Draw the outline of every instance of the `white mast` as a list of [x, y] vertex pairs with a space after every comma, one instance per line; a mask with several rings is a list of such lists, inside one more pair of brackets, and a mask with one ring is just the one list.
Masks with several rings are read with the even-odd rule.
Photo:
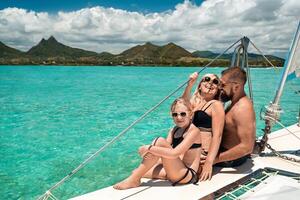
[[300, 46], [299, 40], [300, 38], [300, 23], [299, 21], [298, 26], [298, 27], [291, 46], [290, 49], [287, 59], [285, 62], [284, 68], [278, 89], [277, 88], [276, 94], [273, 101], [266, 107], [265, 120], [265, 127], [264, 131], [265, 133], [261, 141], [260, 140], [257, 144], [259, 148], [257, 153], [261, 153], [264, 149], [268, 139], [268, 135], [271, 131], [272, 126], [278, 121], [280, 117], [281, 109], [279, 103], [281, 97], [283, 92], [284, 86], [288, 76], [295, 72], [297, 66], [295, 65], [299, 63], [300, 55], [298, 55], [297, 54], [298, 58], [296, 57], [296, 52], [298, 53]]

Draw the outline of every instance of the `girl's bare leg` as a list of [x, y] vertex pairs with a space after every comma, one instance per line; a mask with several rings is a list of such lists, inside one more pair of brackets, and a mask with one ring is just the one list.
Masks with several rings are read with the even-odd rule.
[[163, 165], [160, 159], [151, 169], [147, 171], [147, 173], [143, 176], [144, 178], [155, 179], [159, 179], [166, 180], [167, 178], [166, 173], [163, 167]]
[[[120, 190], [132, 188], [137, 187], [140, 185], [142, 176], [149, 175], [149, 174], [150, 173], [146, 174], [157, 162], [159, 158], [159, 157], [153, 155], [150, 159], [144, 159], [137, 169], [134, 170], [130, 176], [126, 179], [114, 185], [113, 187]], [[164, 170], [163, 168], [158, 172], [160, 173], [166, 173], [169, 180], [173, 181], [174, 182], [182, 178], [185, 173], [186, 173], [187, 169], [186, 167], [180, 158], [173, 159], [161, 158], [162, 160]], [[155, 146], [159, 146], [167, 148], [172, 148], [170, 144], [163, 138], [159, 138], [157, 141]], [[191, 179], [191, 175], [190, 173], [180, 182], [186, 182]], [[153, 168], [152, 174], [152, 176], [154, 171], [159, 169]], [[152, 179], [153, 177], [150, 176]]]
[[[161, 161], [162, 159], [163, 168], [166, 174], [168, 179], [173, 182], [175, 182], [179, 180], [184, 176], [187, 171], [187, 169], [185, 165], [181, 159], [179, 158], [172, 159], [164, 158], [162, 156]], [[172, 148], [170, 144], [163, 138], [159, 138], [159, 140], [157, 140], [156, 146], [159, 146], [167, 148]], [[185, 183], [189, 181], [192, 177], [191, 173], [188, 173], [186, 177], [182, 180], [181, 179], [180, 183]]]
[[154, 156], [152, 153], [147, 159], [143, 159], [141, 163], [138, 168], [135, 169], [129, 177], [122, 181], [114, 185], [113, 188], [121, 190], [137, 187], [141, 184], [141, 179], [146, 173], [148, 171], [156, 164], [159, 158], [160, 157]]

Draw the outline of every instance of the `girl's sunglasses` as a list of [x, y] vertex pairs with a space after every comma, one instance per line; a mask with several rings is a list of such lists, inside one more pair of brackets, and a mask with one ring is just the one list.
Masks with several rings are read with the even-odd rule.
[[207, 76], [203, 78], [202, 81], [205, 82], [210, 82], [212, 80], [212, 83], [216, 85], [219, 85], [220, 81], [217, 79], [216, 78], [212, 79], [211, 78], [212, 77]]
[[180, 115], [182, 117], [186, 117], [187, 115], [187, 113], [186, 112], [182, 112], [178, 113], [174, 112], [173, 114], [172, 112], [172, 117], [176, 117]]

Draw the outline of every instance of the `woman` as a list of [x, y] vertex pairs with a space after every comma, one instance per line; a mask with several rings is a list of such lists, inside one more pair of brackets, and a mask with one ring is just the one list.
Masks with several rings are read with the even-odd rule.
[[200, 168], [199, 166], [198, 174], [200, 174], [200, 182], [209, 179], [210, 181], [212, 174], [212, 167], [214, 163], [214, 160], [218, 153], [219, 147], [221, 142], [222, 134], [224, 126], [225, 116], [223, 105], [220, 101], [216, 100], [219, 98], [219, 87], [220, 81], [216, 74], [207, 74], [203, 76], [195, 92], [191, 98], [190, 96], [191, 90], [196, 81], [198, 77], [198, 73], [196, 72], [190, 76], [190, 79], [182, 97], [187, 100], [190, 100], [192, 108], [194, 114], [192, 122], [201, 132], [202, 148], [202, 157], [206, 158], [203, 165], [202, 160]]
[[139, 154], [144, 158], [137, 169], [135, 169], [129, 177], [121, 182], [113, 186], [114, 188], [119, 190], [137, 187], [140, 185], [142, 177], [166, 179], [170, 180], [173, 184], [173, 186], [177, 184], [196, 183], [198, 182], [198, 177], [196, 173], [200, 164], [201, 144], [200, 130], [191, 123], [192, 115], [192, 110], [189, 101], [184, 100], [183, 97], [175, 100], [171, 106], [171, 115], [176, 126], [171, 129], [166, 139], [162, 138], [158, 138], [153, 141], [151, 145], [145, 145], [139, 148]]

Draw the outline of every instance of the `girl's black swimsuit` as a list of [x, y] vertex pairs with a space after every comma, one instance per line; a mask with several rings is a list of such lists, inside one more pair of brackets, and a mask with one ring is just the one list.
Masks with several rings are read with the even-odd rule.
[[[179, 182], [186, 178], [189, 172], [191, 172], [192, 177], [191, 178], [187, 183], [183, 183], [185, 184], [189, 184], [191, 183], [196, 184], [199, 180], [198, 176], [194, 169], [191, 168], [186, 166], [187, 170], [185, 174], [182, 178], [177, 181], [173, 183], [172, 182], [172, 186], [179, 184]], [[172, 146], [174, 148], [180, 144], [183, 140], [184, 138], [183, 136], [185, 132], [189, 129], [190, 125], [183, 131], [183, 132], [181, 136], [177, 138], [174, 137], [175, 133], [181, 128], [179, 127], [175, 127], [173, 132], [172, 141], [171, 147]], [[201, 143], [194, 143], [189, 149], [199, 148], [201, 147]]]
[[[182, 142], [184, 138], [183, 136], [185, 132], [189, 129], [190, 125], [183, 131], [183, 132], [181, 136], [180, 137], [176, 137], [175, 139], [175, 134], [179, 129], [180, 131], [180, 127], [175, 127], [173, 133], [172, 140], [172, 144], [170, 145], [174, 148], [175, 148]], [[200, 148], [201, 146], [201, 142], [200, 144], [196, 143], [195, 143], [188, 149]]]

